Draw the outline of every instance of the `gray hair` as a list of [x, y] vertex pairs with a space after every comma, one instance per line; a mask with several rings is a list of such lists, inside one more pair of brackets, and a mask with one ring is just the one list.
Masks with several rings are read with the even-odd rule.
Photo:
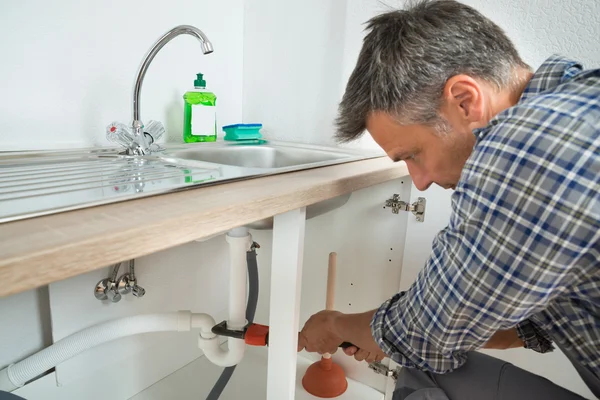
[[388, 12], [375, 17], [367, 23], [367, 33], [355, 68], [349, 79], [339, 110], [336, 137], [341, 142], [351, 141], [361, 136], [366, 127], [366, 119], [372, 112], [381, 111], [391, 115], [402, 124], [424, 124], [436, 127], [445, 125], [438, 114], [442, 99], [442, 91], [448, 79], [458, 74], [464, 74], [485, 80], [500, 90], [516, 84], [515, 72], [519, 66], [528, 68], [503, 30], [473, 8], [453, 0], [421, 0], [414, 3], [406, 9]]

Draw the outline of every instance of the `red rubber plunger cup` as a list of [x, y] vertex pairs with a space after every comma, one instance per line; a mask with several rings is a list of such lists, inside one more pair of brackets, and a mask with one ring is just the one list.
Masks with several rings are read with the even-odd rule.
[[[348, 383], [343, 369], [331, 359], [331, 355], [326, 353], [322, 356], [321, 360], [314, 363], [308, 368], [302, 380], [302, 384], [305, 390], [314, 396], [324, 398], [332, 398], [342, 395], [347, 389]], [[333, 252], [329, 254], [329, 261], [327, 285], [326, 310], [333, 310], [335, 286], [335, 278], [337, 258], [337, 254]]]

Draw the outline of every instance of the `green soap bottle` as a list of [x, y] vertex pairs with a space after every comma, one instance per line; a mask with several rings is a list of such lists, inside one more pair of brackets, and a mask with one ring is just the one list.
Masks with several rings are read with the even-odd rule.
[[206, 90], [206, 82], [203, 78], [203, 74], [199, 73], [194, 83], [195, 89], [184, 94], [184, 127], [183, 138], [185, 143], [202, 142], [215, 142], [217, 138], [216, 98], [215, 94]]

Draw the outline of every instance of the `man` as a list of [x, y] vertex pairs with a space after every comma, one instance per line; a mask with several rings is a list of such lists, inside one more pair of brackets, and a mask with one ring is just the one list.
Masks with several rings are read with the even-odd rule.
[[[552, 350], [553, 343], [564, 351], [594, 394], [600, 397], [600, 70], [584, 70], [577, 62], [556, 56], [550, 57], [534, 74], [523, 61], [501, 28], [470, 7], [451, 0], [421, 1], [406, 10], [389, 12], [371, 19], [357, 64], [349, 80], [339, 111], [337, 137], [343, 142], [358, 138], [366, 130], [394, 161], [405, 161], [415, 186], [422, 191], [434, 183], [453, 190], [450, 224], [435, 237], [431, 256], [410, 289], [391, 298], [378, 309], [359, 314], [324, 311], [310, 317], [299, 336], [299, 349], [332, 354], [343, 340], [358, 346], [347, 352], [359, 360], [375, 361], [387, 356], [406, 367], [396, 398], [510, 399], [566, 399], [581, 398], [541, 378], [474, 351], [478, 349], [524, 347], [543, 353]], [[410, 380], [420, 380], [423, 387], [442, 388], [418, 397], [418, 385]]]

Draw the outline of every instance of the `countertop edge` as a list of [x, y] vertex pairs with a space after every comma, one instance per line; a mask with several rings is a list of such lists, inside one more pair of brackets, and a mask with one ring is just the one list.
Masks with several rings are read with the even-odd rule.
[[182, 191], [0, 224], [0, 294], [0, 298], [84, 273], [122, 261], [138, 257], [224, 232], [233, 228], [391, 180], [409, 175], [405, 163], [393, 163], [386, 156], [365, 160]]

